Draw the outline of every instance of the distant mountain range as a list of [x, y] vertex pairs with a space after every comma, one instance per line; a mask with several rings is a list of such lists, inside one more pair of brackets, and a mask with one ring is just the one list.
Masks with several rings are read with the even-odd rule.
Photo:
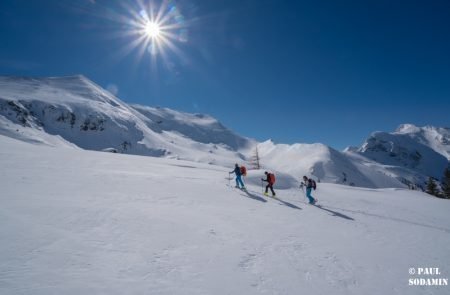
[[282, 173], [288, 173], [297, 178], [303, 175], [311, 175], [320, 181], [375, 188], [388, 187], [424, 187], [428, 176], [440, 180], [450, 160], [450, 128], [418, 127], [408, 124], [401, 125], [394, 133], [374, 132], [361, 147], [351, 147], [342, 152], [322, 144], [275, 144], [270, 141], [259, 143], [255, 140], [238, 135], [224, 126], [216, 119], [208, 115], [185, 113], [169, 109], [127, 104], [93, 82], [83, 76], [45, 78], [0, 77], [0, 134], [24, 141], [58, 147], [76, 148], [188, 160], [231, 167], [235, 163], [246, 163], [250, 168], [257, 149], [262, 167]]

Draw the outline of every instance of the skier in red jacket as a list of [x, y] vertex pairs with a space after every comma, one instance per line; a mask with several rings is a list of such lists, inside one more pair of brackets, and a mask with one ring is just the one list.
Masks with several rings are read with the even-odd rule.
[[260, 179], [268, 183], [266, 186], [264, 195], [268, 196], [268, 189], [270, 188], [271, 191], [273, 196], [276, 196], [276, 194], [273, 188], [273, 186], [275, 182], [275, 175], [272, 173], [268, 173], [270, 172], [265, 171], [266, 179]]

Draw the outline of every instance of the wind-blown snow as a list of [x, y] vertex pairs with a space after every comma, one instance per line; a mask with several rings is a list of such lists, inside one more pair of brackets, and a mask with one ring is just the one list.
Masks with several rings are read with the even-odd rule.
[[420, 127], [410, 124], [403, 124], [398, 127], [395, 134], [402, 134], [406, 135], [410, 137], [416, 141], [431, 148], [445, 157], [450, 161], [450, 128], [439, 128], [431, 126]]
[[[211, 117], [199, 114], [192, 115], [171, 110], [128, 105], [83, 76], [73, 76], [71, 77], [34, 78], [0, 77], [0, 116], [2, 125], [0, 129], [1, 134], [27, 141], [53, 145], [62, 139], [64, 145], [68, 142], [84, 149], [95, 150], [114, 149], [124, 153], [151, 156], [165, 157], [220, 164], [230, 164], [244, 158], [243, 154], [253, 143], [253, 141], [236, 135]], [[24, 130], [16, 126], [28, 127], [34, 131]], [[44, 134], [41, 140], [37, 139], [39, 134]], [[2, 123], [9, 120], [10, 124]], [[51, 139], [52, 135], [59, 138]]]
[[0, 239], [0, 294], [335, 294], [448, 294], [449, 287], [424, 287], [408, 286], [409, 267], [439, 267], [443, 277], [450, 276], [450, 255], [447, 248], [450, 243], [450, 202], [415, 191], [396, 189], [365, 189], [339, 185], [319, 183], [318, 190], [314, 192], [323, 208], [306, 205], [297, 181], [291, 176], [281, 175], [277, 178], [284, 188], [275, 187], [280, 201], [261, 195], [260, 177], [263, 171], [249, 171], [248, 193], [229, 187], [228, 173], [232, 168], [177, 160], [96, 152], [70, 148], [54, 148], [22, 142], [0, 135]]

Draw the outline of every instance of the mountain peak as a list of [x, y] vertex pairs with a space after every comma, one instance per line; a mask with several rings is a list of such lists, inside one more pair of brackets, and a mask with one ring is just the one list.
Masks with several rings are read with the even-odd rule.
[[[394, 133], [374, 132], [361, 149], [352, 147], [340, 152], [320, 143], [277, 144], [270, 139], [259, 144], [255, 141], [238, 135], [224, 126], [216, 119], [210, 115], [180, 112], [166, 108], [130, 105], [122, 101], [83, 75], [73, 75], [61, 77], [0, 77], [0, 133], [26, 141], [54, 145], [75, 145], [84, 149], [97, 150], [114, 150], [124, 153], [180, 159], [227, 166], [237, 162], [251, 164], [257, 145], [262, 167], [281, 173], [290, 173], [297, 176], [309, 175], [328, 182], [370, 187], [404, 187], [405, 179], [412, 183], [418, 183], [430, 175], [438, 178], [442, 172], [440, 163], [448, 164], [445, 158], [450, 159], [450, 133], [448, 129], [430, 126], [418, 127], [412, 124], [401, 124]], [[421, 180], [415, 176], [421, 173]]]
[[66, 146], [68, 142], [82, 148], [93, 150], [116, 150], [124, 153], [192, 160], [202, 162], [228, 164], [244, 157], [241, 153], [253, 145], [253, 141], [235, 134], [211, 116], [202, 114], [189, 114], [165, 108], [156, 108], [128, 105], [83, 75], [72, 75], [74, 76], [29, 78], [13, 77], [0, 77], [0, 133], [28, 141], [46, 143], [59, 141], [47, 139], [59, 136]]
[[399, 125], [395, 131], [397, 133], [412, 133], [420, 131], [421, 128], [413, 124], [411, 124], [405, 123], [407, 124], [403, 124]]
[[450, 130], [450, 128], [446, 127], [439, 127], [431, 125], [426, 125], [422, 127], [417, 126], [413, 124], [400, 124], [395, 131], [395, 133], [404, 134], [408, 134], [424, 132], [431, 132], [444, 133], [448, 133]]

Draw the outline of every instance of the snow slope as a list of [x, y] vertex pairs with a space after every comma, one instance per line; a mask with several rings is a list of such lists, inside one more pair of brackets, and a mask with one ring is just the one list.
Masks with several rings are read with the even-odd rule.
[[204, 114], [193, 114], [180, 112], [165, 108], [159, 108], [137, 105], [130, 105], [149, 119], [148, 124], [151, 129], [160, 133], [165, 132], [176, 132], [197, 142], [205, 144], [212, 143], [218, 145], [224, 145], [229, 147], [234, 150], [239, 150], [249, 146], [249, 139], [238, 136], [225, 127], [218, 121], [212, 117]]
[[251, 140], [236, 135], [212, 118], [201, 114], [192, 115], [165, 109], [149, 108], [128, 105], [83, 76], [72, 76], [70, 77], [34, 78], [0, 77], [0, 130], [2, 134], [30, 142], [39, 142], [52, 145], [67, 145], [68, 142], [84, 149], [94, 150], [115, 149], [123, 153], [153, 156], [162, 156], [210, 163], [231, 164], [244, 157], [240, 150], [244, 151], [252, 144]]
[[430, 176], [440, 181], [444, 173], [445, 168], [449, 166], [450, 144], [450, 133], [448, 128], [439, 128], [430, 126], [419, 127], [409, 124], [400, 125], [396, 131], [391, 133], [383, 132], [374, 132], [360, 148], [348, 148], [342, 153], [322, 144], [295, 144], [291, 145], [277, 144], [267, 141], [258, 145], [262, 164], [268, 168], [287, 172], [299, 178], [303, 175], [311, 175], [315, 178], [324, 182], [345, 184], [371, 188], [405, 188], [412, 185], [424, 188]]
[[258, 149], [261, 159], [261, 165], [265, 168], [277, 171], [283, 171], [292, 175], [299, 179], [304, 175], [315, 178], [317, 181], [350, 185], [354, 186], [374, 188], [381, 187], [402, 188], [406, 186], [395, 177], [386, 173], [384, 168], [379, 164], [364, 157], [350, 153], [340, 152], [322, 144], [295, 144], [291, 145], [281, 144], [275, 144], [269, 140], [258, 145]]
[[200, 114], [189, 114], [168, 109], [127, 104], [83, 76], [39, 78], [0, 77], [0, 134], [24, 141], [58, 147], [59, 146], [92, 150], [115, 151], [120, 153], [186, 160], [232, 167], [236, 163], [253, 166], [250, 160], [257, 145], [263, 168], [300, 179], [304, 174], [325, 182], [372, 188], [403, 188], [413, 185], [424, 187], [429, 176], [440, 179], [450, 157], [450, 141], [449, 128], [421, 127], [408, 124], [401, 125], [395, 133], [378, 132], [373, 134], [362, 147], [339, 152], [323, 144], [278, 144], [268, 141], [262, 143], [237, 135], [211, 116]]
[[176, 160], [128, 155], [116, 155], [70, 148], [55, 148], [23, 142], [0, 135], [0, 240], [0, 294], [335, 294], [449, 294], [449, 286], [433, 287], [408, 286], [409, 267], [439, 267], [443, 278], [450, 276], [450, 255], [447, 248], [450, 243], [450, 202], [419, 192], [399, 189], [367, 189], [321, 183], [315, 193], [322, 207], [307, 206], [294, 178], [282, 176], [278, 178], [284, 189], [275, 187], [281, 200], [262, 197], [259, 178], [262, 171], [250, 171], [247, 185], [250, 190], [246, 193], [228, 186], [228, 169], [213, 165]]
[[418, 127], [412, 124], [404, 124], [399, 126], [395, 132], [395, 134], [401, 134], [406, 135], [418, 142], [431, 148], [445, 157], [450, 161], [450, 128], [440, 128], [432, 126]]
[[[377, 163], [382, 164], [387, 172], [407, 184], [411, 183], [425, 186], [425, 183], [430, 176], [438, 180], [442, 178], [444, 171], [449, 165], [449, 160], [442, 154], [434, 149], [437, 145], [433, 147], [430, 142], [426, 142], [416, 133], [407, 132], [404, 127], [400, 126], [399, 130], [404, 130], [400, 132], [389, 133], [385, 132], [374, 132], [356, 153]], [[439, 150], [444, 151], [441, 145]], [[348, 154], [353, 153], [349, 150]]]
[[425, 145], [417, 143], [417, 142], [406, 135], [400, 135], [381, 132], [377, 132], [373, 134], [359, 150], [361, 154], [378, 162], [384, 164], [409, 168], [437, 178], [441, 177], [448, 163], [447, 158]]

